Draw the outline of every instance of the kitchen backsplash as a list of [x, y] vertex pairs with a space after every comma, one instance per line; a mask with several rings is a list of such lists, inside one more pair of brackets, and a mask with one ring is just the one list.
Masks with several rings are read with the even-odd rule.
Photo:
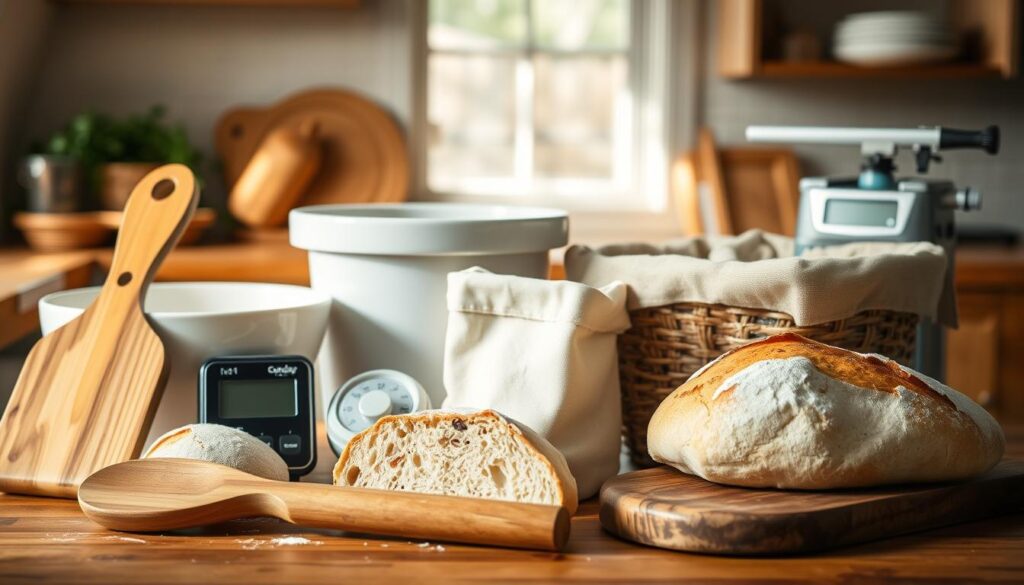
[[[213, 125], [226, 109], [245, 104], [266, 105], [304, 88], [323, 86], [341, 86], [356, 89], [389, 109], [403, 121], [408, 120], [409, 104], [407, 4], [400, 0], [367, 1], [357, 9], [212, 6], [208, 7], [96, 5], [63, 5], [54, 14], [20, 139], [22, 147], [62, 126], [67, 120], [84, 109], [96, 108], [117, 116], [145, 111], [154, 103], [167, 104], [169, 120], [182, 120], [192, 141], [213, 160]], [[217, 172], [211, 172], [203, 197], [223, 198], [223, 188]]]
[[[212, 125], [225, 108], [244, 103], [271, 103], [299, 89], [321, 85], [341, 85], [357, 89], [391, 109], [402, 122], [408, 122], [412, 99], [410, 5], [403, 0], [375, 0], [353, 10], [210, 7], [63, 5], [53, 15], [22, 125], [13, 127], [15, 151], [63, 124], [71, 115], [92, 106], [117, 114], [142, 111], [156, 101], [170, 105], [169, 118], [183, 120], [194, 142], [206, 153], [212, 153]], [[963, 215], [964, 223], [1009, 223], [1024, 229], [1024, 208], [1017, 193], [1024, 181], [1024, 147], [1017, 137], [1024, 136], [1024, 80], [863, 80], [805, 79], [728, 81], [717, 76], [715, 61], [716, 2], [703, 2], [703, 84], [691, 95], [679, 95], [676, 99], [699, 99], [699, 124], [713, 127], [721, 144], [742, 142], [747, 124], [911, 125], [940, 123], [969, 128], [1000, 124], [1004, 137], [1001, 155], [993, 158], [974, 153], [953, 157], [933, 169], [932, 177], [954, 177], [958, 184], [980, 188], [986, 195], [982, 211]], [[799, 148], [804, 171], [809, 174], [848, 174], [855, 171], [859, 160], [846, 148]], [[215, 201], [223, 197], [223, 186], [214, 172], [205, 195]], [[905, 171], [912, 167], [908, 154], [898, 162]], [[852, 12], [860, 4], [847, 1]], [[681, 132], [693, 127], [684, 123]]]

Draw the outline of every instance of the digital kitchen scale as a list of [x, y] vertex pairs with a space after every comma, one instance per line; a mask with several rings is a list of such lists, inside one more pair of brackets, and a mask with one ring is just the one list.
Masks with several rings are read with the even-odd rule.
[[[970, 211], [980, 209], [981, 193], [970, 188], [959, 189], [950, 181], [931, 181], [920, 178], [895, 178], [893, 160], [899, 147], [913, 148], [918, 174], [926, 173], [931, 162], [941, 160], [936, 153], [942, 150], [975, 148], [994, 155], [999, 150], [999, 130], [994, 125], [978, 132], [937, 127], [903, 129], [761, 126], [750, 126], [746, 132], [747, 139], [754, 142], [859, 145], [865, 160], [859, 175], [853, 178], [803, 178], [800, 182], [801, 195], [795, 241], [797, 255], [809, 247], [835, 245], [858, 241], [908, 242], [929, 241], [944, 247], [948, 262], [947, 278], [952, 281], [956, 239], [955, 210]], [[941, 325], [924, 319], [918, 327], [914, 368], [938, 380], [944, 380], [944, 332]]]
[[348, 380], [335, 392], [325, 413], [329, 443], [336, 455], [340, 455], [348, 441], [359, 432], [367, 428], [384, 416], [391, 414], [405, 414], [431, 409], [431, 402], [423, 386], [409, 375], [394, 370], [381, 369], [364, 372]]
[[199, 375], [199, 422], [220, 424], [244, 431], [258, 438], [276, 451], [286, 461], [292, 479], [304, 475], [314, 468], [316, 461], [316, 445], [313, 365], [304, 356], [232, 356], [211, 358], [202, 364]]

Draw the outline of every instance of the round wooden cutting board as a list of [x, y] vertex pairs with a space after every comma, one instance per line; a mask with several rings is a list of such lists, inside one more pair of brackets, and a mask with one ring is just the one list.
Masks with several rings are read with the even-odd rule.
[[810, 492], [732, 487], [715, 484], [664, 466], [620, 475], [605, 482], [600, 493], [600, 520], [604, 529], [621, 538], [648, 545], [675, 550], [728, 555], [772, 555], [814, 552], [1019, 510], [1024, 498], [1024, 460], [1004, 460], [986, 475], [964, 482]]
[[232, 186], [267, 134], [274, 129], [282, 127], [296, 127], [311, 118], [317, 122], [323, 149], [323, 160], [319, 171], [301, 200], [301, 204], [401, 202], [408, 198], [409, 166], [404, 138], [397, 124], [383, 108], [354, 93], [337, 89], [318, 89], [297, 94], [267, 108], [238, 108], [226, 112], [217, 123], [215, 133], [216, 148], [223, 162], [226, 184]]

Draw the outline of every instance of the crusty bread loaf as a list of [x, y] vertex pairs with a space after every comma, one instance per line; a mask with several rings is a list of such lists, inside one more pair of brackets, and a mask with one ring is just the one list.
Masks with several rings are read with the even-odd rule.
[[276, 451], [258, 439], [241, 430], [217, 424], [203, 423], [187, 425], [173, 430], [159, 437], [149, 448], [143, 456], [145, 458], [179, 458], [203, 460], [226, 465], [251, 474], [273, 480], [288, 481], [289, 475], [287, 464]]
[[385, 416], [349, 441], [334, 470], [334, 483], [338, 485], [487, 498], [565, 506], [571, 514], [577, 508], [577, 486], [563, 455], [547, 441], [528, 428], [491, 410], [463, 412], [434, 410], [414, 414]]
[[985, 410], [965, 396], [936, 381], [882, 357], [851, 352], [786, 333], [758, 341], [729, 352], [693, 375], [661, 403], [650, 423], [648, 433], [649, 453], [655, 460], [715, 482], [742, 486], [805, 489], [843, 488], [897, 483], [955, 480], [980, 474], [994, 466], [1002, 455], [1005, 440], [999, 425]]

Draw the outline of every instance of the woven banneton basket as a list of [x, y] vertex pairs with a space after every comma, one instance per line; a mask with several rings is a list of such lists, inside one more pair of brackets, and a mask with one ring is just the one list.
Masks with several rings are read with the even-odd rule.
[[850, 318], [808, 326], [797, 326], [788, 314], [769, 311], [699, 303], [680, 303], [658, 307], [639, 309], [630, 312], [632, 327], [618, 338], [618, 348], [624, 432], [633, 462], [641, 467], [655, 464], [648, 456], [646, 437], [649, 421], [660, 403], [698, 369], [728, 351], [766, 336], [789, 332], [825, 343], [860, 352], [885, 355], [905, 365], [909, 365], [913, 354], [917, 321], [916, 314], [882, 310], [863, 311]]

